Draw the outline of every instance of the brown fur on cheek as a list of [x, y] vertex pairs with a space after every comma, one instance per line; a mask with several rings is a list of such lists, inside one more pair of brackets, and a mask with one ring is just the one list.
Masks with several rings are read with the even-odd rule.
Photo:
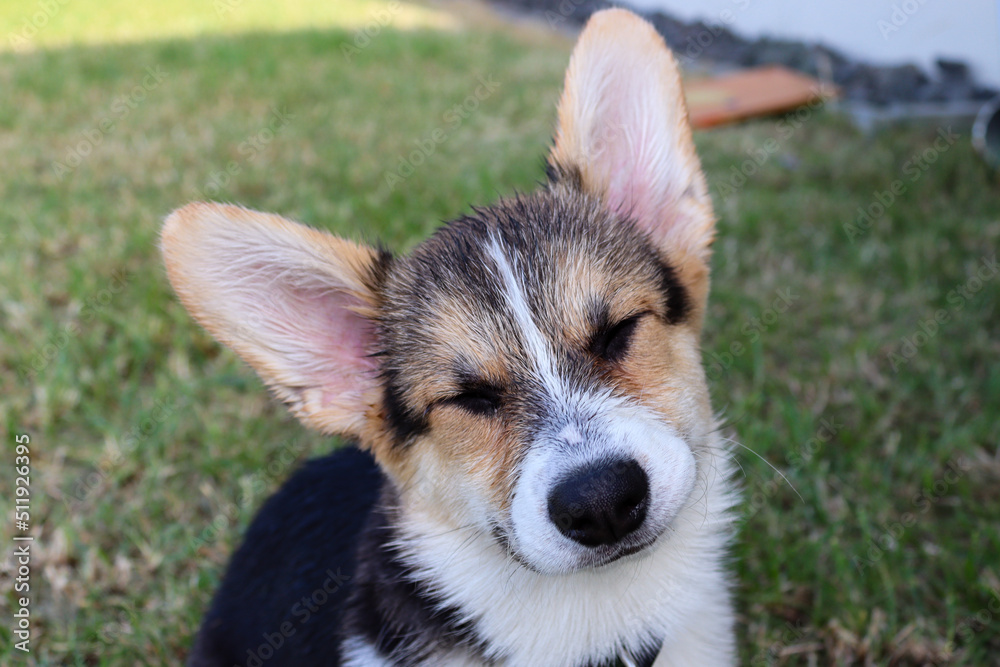
[[517, 466], [527, 448], [500, 418], [466, 415], [457, 407], [440, 406], [431, 411], [429, 431], [404, 448], [396, 447], [380, 448], [375, 455], [399, 488], [404, 501], [434, 511], [444, 522], [453, 522], [455, 516], [461, 516], [463, 507], [486, 505], [487, 511], [493, 518], [509, 510]]
[[511, 428], [499, 417], [486, 418], [464, 415], [457, 409], [450, 409], [448, 415], [441, 409], [439, 419], [441, 425], [439, 429], [442, 455], [448, 457], [478, 488], [482, 489], [490, 504], [500, 511], [506, 511], [509, 507], [515, 476], [516, 466], [524, 454], [526, 447], [516, 436]]
[[628, 356], [615, 376], [619, 388], [635, 399], [662, 415], [678, 430], [680, 435], [693, 444], [703, 438], [712, 421], [712, 413], [706, 381], [701, 364], [697, 333], [687, 325], [667, 325], [655, 317], [646, 317], [637, 331]]

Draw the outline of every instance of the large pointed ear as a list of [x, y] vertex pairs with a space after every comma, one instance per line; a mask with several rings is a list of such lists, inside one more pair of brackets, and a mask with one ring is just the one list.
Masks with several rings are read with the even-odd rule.
[[161, 246], [170, 282], [192, 316], [214, 336], [241, 356], [304, 424], [324, 432], [359, 436], [365, 429], [366, 416], [380, 400], [373, 319], [377, 310], [379, 276], [387, 259], [371, 248], [346, 241], [276, 216], [227, 205], [195, 203], [173, 212], [162, 229]]
[[633, 218], [663, 250], [686, 252], [706, 260], [714, 232], [714, 217], [706, 183], [693, 144], [678, 66], [661, 37], [649, 23], [624, 9], [609, 9], [593, 14], [576, 44], [566, 75], [564, 91], [559, 104], [559, 125], [549, 163], [556, 179], [578, 179], [585, 191], [602, 199], [611, 211]]

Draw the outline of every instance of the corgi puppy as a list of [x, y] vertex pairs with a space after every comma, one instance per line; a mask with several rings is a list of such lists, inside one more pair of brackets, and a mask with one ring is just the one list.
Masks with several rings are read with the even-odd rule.
[[698, 347], [708, 292], [714, 213], [692, 139], [676, 61], [651, 25], [625, 10], [596, 12], [580, 36], [567, 71], [546, 183], [535, 193], [506, 199], [445, 225], [405, 257], [342, 239], [275, 216], [230, 205], [195, 203], [170, 214], [161, 234], [168, 279], [194, 318], [247, 362], [306, 426], [357, 442], [305, 465], [263, 506], [235, 553], [197, 638], [189, 664], [196, 666], [264, 665], [590, 667], [624, 665], [711, 667], [735, 662], [734, 619], [727, 562], [735, 499], [729, 455], [717, 433]]

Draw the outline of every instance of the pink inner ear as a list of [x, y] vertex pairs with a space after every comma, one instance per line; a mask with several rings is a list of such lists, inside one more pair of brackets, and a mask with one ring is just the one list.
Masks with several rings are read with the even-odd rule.
[[325, 340], [319, 343], [324, 346], [322, 354], [333, 360], [331, 369], [321, 383], [324, 388], [324, 395], [342, 395], [362, 390], [361, 384], [370, 382], [378, 366], [374, 353], [375, 333], [374, 322], [353, 311], [365, 305], [358, 299], [342, 292], [318, 297], [324, 304], [327, 315], [326, 322]]
[[679, 247], [696, 253], [704, 251], [710, 243], [712, 226], [711, 204], [690, 135], [678, 67], [655, 27], [624, 10], [609, 9], [593, 14], [573, 52], [559, 109], [560, 124], [553, 159], [564, 168], [579, 168], [591, 193], [600, 196], [611, 211], [633, 219], [661, 247]]
[[161, 241], [171, 282], [192, 314], [214, 335], [243, 358], [304, 423], [325, 433], [361, 434], [378, 390], [378, 360], [369, 355], [377, 350], [375, 323], [365, 316], [373, 314], [376, 297], [366, 281], [377, 255], [374, 250], [275, 216], [230, 206], [198, 203], [176, 211], [166, 221]]
[[[670, 100], [657, 76], [656, 68], [628, 68], [626, 73], [608, 69], [590, 80], [600, 82], [600, 89], [588, 91], [596, 100], [589, 130], [592, 136], [584, 140], [591, 146], [585, 169], [597, 176], [597, 182], [603, 184], [605, 201], [610, 210], [635, 220], [648, 232], [660, 238], [675, 221], [673, 206], [691, 178], [677, 142], [676, 109], [668, 106]], [[601, 63], [607, 67], [614, 61]]]
[[620, 154], [616, 156], [610, 168], [610, 174], [606, 195], [607, 204], [610, 210], [638, 221], [646, 231], [653, 232], [655, 227], [661, 222], [665, 212], [655, 209], [659, 204], [649, 179], [649, 175], [641, 161], [641, 151], [635, 146], [630, 145], [623, 148], [619, 147]]
[[[323, 406], [342, 405], [363, 394], [374, 386], [378, 363], [372, 354], [375, 350], [375, 327], [372, 321], [356, 312], [367, 307], [361, 299], [348, 293], [317, 285], [276, 285], [272, 283], [271, 288], [257, 298], [252, 310], [257, 310], [261, 327], [252, 334], [257, 344], [267, 348], [273, 359], [278, 360], [278, 382], [287, 386], [321, 391]], [[364, 406], [356, 405], [354, 409], [361, 410]]]

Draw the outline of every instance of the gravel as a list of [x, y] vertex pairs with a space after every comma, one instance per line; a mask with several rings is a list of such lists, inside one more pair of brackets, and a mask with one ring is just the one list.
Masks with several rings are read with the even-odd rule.
[[[956, 60], [938, 59], [934, 72], [928, 72], [914, 64], [880, 66], [853, 59], [827, 45], [764, 37], [752, 40], [737, 35], [723, 25], [707, 24], [701, 21], [685, 22], [664, 13], [636, 11], [648, 19], [664, 37], [686, 68], [707, 72], [765, 65], [781, 65], [838, 85], [843, 100], [875, 106], [894, 106], [902, 104], [945, 104], [959, 102], [984, 102], [998, 95], [998, 91], [975, 82], [967, 64]], [[581, 26], [593, 12], [614, 5], [600, 0], [492, 0], [497, 6], [539, 16], [553, 28]]]

